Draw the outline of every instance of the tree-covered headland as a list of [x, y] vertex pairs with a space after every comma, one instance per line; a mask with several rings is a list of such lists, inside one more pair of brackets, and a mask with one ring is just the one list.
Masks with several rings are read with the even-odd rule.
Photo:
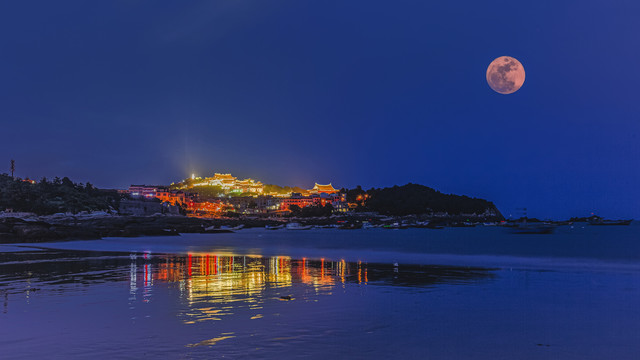
[[51, 180], [44, 178], [38, 182], [34, 183], [17, 178], [15, 179], [6, 174], [0, 174], [0, 209], [11, 209], [17, 212], [28, 212], [43, 215], [65, 212], [77, 213], [83, 211], [107, 211], [118, 209], [122, 195], [114, 190], [103, 190], [95, 188], [92, 184], [73, 183], [69, 178], [65, 177], [61, 179], [57, 177]]
[[359, 186], [354, 189], [347, 190], [347, 202], [359, 204], [355, 211], [371, 211], [386, 215], [400, 216], [416, 214], [446, 213], [450, 215], [471, 214], [482, 214], [487, 211], [494, 212], [499, 219], [503, 217], [492, 202], [483, 199], [473, 198], [462, 195], [444, 194], [427, 186], [409, 183], [405, 185], [385, 188], [373, 188], [366, 191]]

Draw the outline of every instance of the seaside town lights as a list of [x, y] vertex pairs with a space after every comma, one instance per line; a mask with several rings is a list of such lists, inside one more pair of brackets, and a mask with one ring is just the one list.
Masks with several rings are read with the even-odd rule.
[[[233, 211], [248, 214], [277, 214], [289, 213], [291, 206], [295, 205], [301, 208], [309, 206], [323, 206], [331, 205], [334, 211], [347, 211], [349, 207], [346, 202], [346, 194], [340, 192], [330, 183], [326, 185], [315, 183], [313, 188], [306, 190], [300, 189], [296, 192], [286, 193], [265, 193], [265, 186], [262, 182], [251, 179], [240, 180], [230, 174], [216, 173], [211, 177], [199, 178], [194, 175], [178, 184], [173, 184], [169, 187], [165, 186], [131, 185], [126, 192], [134, 198], [158, 199], [166, 206], [180, 206], [191, 216], [218, 217], [229, 211]], [[199, 188], [214, 187], [220, 190], [219, 197], [203, 200], [199, 198]]]

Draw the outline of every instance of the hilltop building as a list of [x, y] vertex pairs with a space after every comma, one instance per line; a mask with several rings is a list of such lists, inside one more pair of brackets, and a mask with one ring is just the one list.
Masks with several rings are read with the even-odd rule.
[[315, 182], [315, 186], [311, 189], [307, 191], [311, 194], [334, 194], [339, 192], [340, 191], [334, 188], [330, 182], [328, 185], [323, 185], [316, 183]]
[[215, 173], [213, 177], [209, 177], [201, 178], [192, 176], [191, 182], [185, 181], [185, 188], [190, 188], [200, 186], [216, 186], [221, 188], [227, 192], [245, 193], [262, 194], [264, 191], [264, 185], [260, 181], [256, 181], [253, 179], [247, 178], [249, 179], [239, 180], [230, 174]]

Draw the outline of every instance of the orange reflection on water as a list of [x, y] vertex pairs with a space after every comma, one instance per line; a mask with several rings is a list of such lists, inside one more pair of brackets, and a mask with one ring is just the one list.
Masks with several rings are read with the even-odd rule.
[[[293, 281], [311, 285], [331, 285], [335, 283], [335, 277], [339, 277], [341, 282], [345, 282], [347, 277], [351, 275], [350, 265], [343, 260], [338, 262], [310, 261], [305, 258], [301, 260], [294, 260], [286, 256], [280, 256], [268, 258], [244, 256], [222, 256], [206, 254], [198, 256], [190, 254], [186, 258], [178, 256], [167, 257], [165, 261], [155, 265], [153, 268], [146, 263], [144, 267], [143, 286], [151, 286], [153, 279], [168, 282], [184, 281], [189, 279], [193, 282], [215, 282], [234, 281], [226, 284], [235, 289], [242, 288], [260, 288], [267, 284], [271, 287], [277, 287], [290, 286]], [[358, 264], [358, 278], [361, 283], [362, 267]]]
[[[266, 290], [291, 287], [293, 283], [301, 283], [311, 286], [315, 291], [329, 294], [339, 276], [342, 285], [351, 274], [349, 264], [342, 260], [338, 262], [312, 261], [305, 258], [301, 260], [293, 260], [287, 256], [279, 256], [267, 258], [255, 256], [242, 256], [207, 254], [189, 254], [185, 256], [168, 256], [160, 260], [156, 257], [154, 265], [144, 263], [143, 279], [137, 279], [136, 266], [131, 265], [131, 292], [135, 292], [140, 280], [146, 289], [154, 285], [153, 279], [160, 283], [179, 284], [180, 295], [190, 306], [190, 310], [185, 314], [190, 320], [184, 320], [188, 323], [207, 320], [219, 320], [221, 316], [230, 314], [234, 307], [243, 306], [253, 309], [260, 309]], [[358, 266], [358, 283], [361, 283], [361, 267]], [[258, 319], [262, 316], [255, 316], [251, 318]]]

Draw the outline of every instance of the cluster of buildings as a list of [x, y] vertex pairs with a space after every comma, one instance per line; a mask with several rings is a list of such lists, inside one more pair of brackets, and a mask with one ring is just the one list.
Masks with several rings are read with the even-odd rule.
[[[194, 216], [217, 216], [226, 212], [234, 210], [233, 206], [220, 200], [211, 200], [201, 201], [197, 193], [189, 193], [179, 190], [174, 190], [164, 186], [142, 185], [131, 185], [128, 190], [122, 192], [129, 194], [134, 201], [129, 201], [121, 202], [120, 212], [135, 215], [147, 215], [151, 213], [159, 213], [184, 214]], [[153, 200], [155, 199], [160, 200], [155, 202], [140, 202], [140, 200]]]
[[191, 178], [183, 181], [179, 187], [182, 189], [190, 189], [195, 187], [210, 186], [215, 186], [228, 193], [239, 193], [262, 194], [264, 191], [264, 184], [251, 178], [240, 180], [230, 174], [215, 173], [213, 177], [204, 177], [206, 178], [196, 177], [194, 173]]
[[326, 185], [321, 185], [316, 183], [314, 188], [310, 189], [307, 194], [297, 193], [292, 193], [289, 197], [281, 199], [280, 206], [281, 210], [289, 210], [292, 205], [295, 205], [301, 208], [309, 206], [325, 206], [328, 204], [332, 205], [334, 211], [338, 211], [343, 212], [348, 210], [346, 199], [346, 193], [341, 193], [330, 184]]
[[[261, 182], [251, 179], [239, 180], [230, 174], [222, 174], [216, 173], [213, 177], [201, 178], [193, 176], [179, 185], [165, 186], [133, 185], [123, 192], [128, 194], [134, 199], [158, 199], [162, 207], [160, 212], [167, 213], [184, 213], [189, 216], [213, 217], [220, 216], [230, 211], [242, 214], [253, 214], [282, 215], [290, 213], [293, 205], [301, 208], [312, 206], [323, 206], [332, 205], [333, 211], [344, 212], [349, 211], [349, 206], [346, 201], [346, 194], [341, 192], [330, 184], [326, 185], [317, 184], [311, 189], [296, 193], [273, 195], [264, 193], [264, 186]], [[214, 198], [208, 197], [204, 200], [198, 193], [198, 187], [214, 186], [225, 191], [229, 196]], [[156, 210], [153, 205], [143, 205], [132, 203], [124, 203], [125, 213], [139, 214]], [[245, 196], [236, 196], [241, 194]]]

